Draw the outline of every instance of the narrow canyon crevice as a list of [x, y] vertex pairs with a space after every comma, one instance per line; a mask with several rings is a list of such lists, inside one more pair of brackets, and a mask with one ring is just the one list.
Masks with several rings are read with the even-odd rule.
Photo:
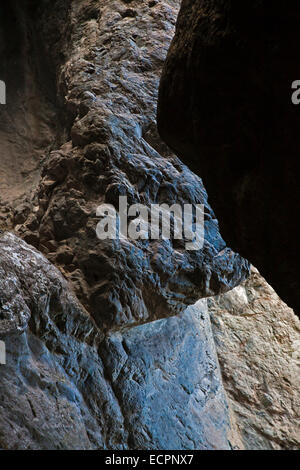
[[[295, 427], [298, 418], [296, 390], [297, 345], [300, 323], [255, 270], [249, 278], [250, 263], [226, 245], [200, 175], [196, 175], [162, 142], [157, 131], [156, 114], [160, 76], [175, 29], [180, 0], [16, 0], [0, 7], [0, 78], [7, 83], [7, 106], [0, 106], [0, 339], [6, 345], [6, 364], [0, 364], [0, 447], [4, 449], [116, 449], [282, 449], [300, 447]], [[98, 206], [104, 203], [118, 208], [120, 196], [126, 196], [130, 205], [140, 203], [148, 207], [154, 204], [203, 204], [205, 215], [205, 242], [202, 250], [186, 250], [185, 240], [163, 239], [99, 239], [96, 234]]]
[[0, 77], [6, 84], [6, 105], [0, 107], [0, 228], [5, 228], [7, 224], [5, 211], [25, 201], [39, 181], [41, 165], [50, 150], [59, 146], [61, 132], [61, 117], [56, 95], [56, 69], [45, 50], [37, 19], [37, 6], [34, 2], [22, 1], [1, 2], [0, 9]]
[[270, 2], [266, 0], [255, 1], [221, 0], [183, 0], [178, 18], [176, 33], [168, 54], [161, 80], [158, 110], [158, 125], [162, 138], [193, 171], [201, 176], [209, 195], [209, 199], [219, 221], [222, 235], [229, 245], [252, 262], [288, 305], [300, 315], [299, 274], [299, 258], [298, 241], [300, 236], [299, 213], [300, 194], [298, 178], [299, 172], [299, 107], [292, 103], [292, 82], [300, 77], [298, 53], [300, 11], [298, 1], [292, 0], [286, 5], [279, 1]]

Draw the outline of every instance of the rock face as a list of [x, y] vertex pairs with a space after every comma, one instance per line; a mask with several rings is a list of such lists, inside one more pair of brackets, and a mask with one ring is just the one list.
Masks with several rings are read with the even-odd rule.
[[203, 178], [213, 208], [219, 220], [223, 237], [230, 245], [254, 264], [285, 301], [299, 313], [300, 305], [298, 282], [299, 260], [297, 243], [299, 238], [298, 210], [300, 198], [298, 181], [299, 167], [299, 109], [292, 104], [292, 83], [300, 77], [300, 67], [297, 58], [300, 12], [298, 2], [292, 1], [285, 5], [280, 1], [274, 1], [271, 6], [267, 0], [241, 2], [237, 0], [183, 0], [178, 20], [176, 34], [167, 59], [161, 83], [158, 118], [160, 135], [181, 159]]
[[246, 282], [229, 293], [209, 300], [208, 305], [225, 388], [228, 395], [242, 443], [246, 449], [300, 449], [300, 393], [300, 359], [299, 355], [300, 337], [300, 322], [292, 310], [283, 303], [278, 296], [253, 267], [251, 276]]
[[[300, 327], [299, 320], [254, 269], [249, 280], [229, 293], [213, 299], [201, 301], [179, 316], [113, 332], [105, 336], [77, 300], [59, 271], [38, 252], [14, 235], [7, 233], [0, 237], [0, 271], [1, 275], [0, 338], [6, 345], [6, 365], [0, 366], [0, 448], [5, 449], [245, 449], [299, 449], [299, 357]], [[213, 339], [214, 335], [222, 372], [221, 377]], [[213, 335], [211, 330], [208, 311], [212, 319]], [[229, 399], [228, 404], [223, 382]]]
[[0, 107], [0, 228], [7, 224], [12, 222], [13, 215], [9, 208], [21, 204], [25, 194], [29, 192], [39, 179], [39, 172], [41, 161], [47, 151], [58, 146], [60, 129], [56, 101], [55, 72], [48, 62], [47, 55], [42, 52], [42, 42], [37, 28], [32, 25], [32, 19], [25, 9], [26, 2], [14, 0], [10, 2], [2, 2], [0, 8], [0, 77], [6, 84], [6, 105]]
[[[235, 357], [235, 336], [239, 334], [234, 321], [230, 324], [232, 332], [219, 327], [214, 312], [220, 312], [220, 320], [226, 315], [225, 309], [237, 309], [236, 291], [210, 305], [224, 379], [221, 374], [205, 298], [193, 305], [198, 299], [224, 293], [241, 283], [249, 274], [250, 264], [226, 245], [220, 234], [216, 218], [208, 203], [202, 180], [186, 167], [159, 138], [156, 128], [156, 103], [160, 73], [174, 30], [179, 1], [82, 0], [74, 2], [63, 0], [15, 0], [1, 7], [0, 27], [4, 48], [0, 49], [1, 64], [5, 64], [9, 89], [7, 108], [0, 109], [0, 173], [9, 183], [9, 195], [1, 179], [0, 236], [0, 346], [6, 345], [6, 364], [0, 364], [0, 449], [188, 449], [268, 448], [274, 446], [273, 437], [262, 439], [259, 430], [249, 434], [248, 425], [260, 428], [266, 421], [254, 417], [256, 402], [246, 403], [231, 391], [245, 386], [245, 375], [237, 373], [234, 381], [227, 369], [243, 360]], [[103, 202], [118, 206], [118, 196], [128, 196], [128, 203], [203, 203], [205, 207], [205, 244], [202, 251], [187, 251], [182, 243], [174, 239], [162, 241], [98, 240], [96, 236], [96, 209]], [[274, 389], [275, 399], [288, 402], [279, 408], [283, 421], [273, 416], [265, 396], [262, 405], [276, 433], [276, 446], [294, 448], [298, 440], [293, 435], [295, 419], [292, 391]], [[255, 348], [251, 360], [255, 365], [262, 359]], [[283, 362], [286, 366], [295, 364], [286, 352]], [[264, 376], [261, 371], [258, 381], [264, 394]], [[282, 347], [290, 350], [289, 339], [282, 338]], [[278, 383], [285, 383], [284, 376], [280, 365]], [[244, 332], [253, 324], [245, 316]], [[293, 323], [286, 329], [294, 339]], [[266, 366], [273, 371], [271, 355]], [[289, 411], [290, 417], [282, 413], [285, 405]], [[285, 444], [282, 436], [286, 430], [288, 437]], [[225, 352], [227, 334], [229, 358]], [[8, 55], [7, 44], [14, 46]], [[23, 168], [33, 169], [29, 176]]]
[[206, 305], [202, 304], [192, 307], [180, 316], [112, 332], [105, 337], [85, 310], [81, 307], [61, 274], [40, 253], [12, 234], [7, 233], [0, 237], [0, 339], [6, 342], [6, 365], [0, 365], [0, 448], [7, 449], [230, 449], [230, 425], [227, 400], [222, 383]]
[[[58, 136], [65, 137], [63, 145], [54, 150], [59, 137], [48, 147], [46, 140], [34, 180], [22, 179], [24, 173], [16, 174], [16, 186], [9, 201], [3, 196], [2, 228], [13, 228], [31, 247], [7, 231], [0, 239], [0, 313], [1, 340], [6, 342], [7, 364], [1, 367], [0, 447], [6, 449], [127, 449], [132, 448], [145, 449], [226, 449], [231, 447], [230, 418], [206, 308], [186, 308], [202, 297], [223, 292], [236, 286], [249, 274], [249, 263], [225, 245], [201, 180], [179, 161], [160, 140], [157, 133], [155, 114], [159, 76], [172, 34], [179, 2], [171, 1], [156, 3], [111, 1], [51, 2], [14, 2], [4, 8], [5, 22], [14, 22], [25, 47], [15, 44], [17, 66], [32, 87], [19, 90], [18, 85], [10, 93], [19, 97], [15, 106], [9, 105], [6, 111], [9, 115], [35, 97], [41, 108], [25, 108], [27, 117], [45, 127], [38, 115], [49, 116], [43, 101], [49, 98], [37, 71], [46, 70], [40, 60], [45, 56], [51, 69], [46, 87], [58, 89], [53, 108], [57, 110]], [[205, 245], [202, 251], [188, 251], [177, 241], [98, 240], [96, 236], [96, 208], [104, 202], [118, 206], [118, 196], [127, 196], [129, 203], [196, 203], [205, 205]], [[17, 147], [28, 145], [23, 157], [25, 166], [33, 147], [39, 153], [39, 127], [34, 135], [18, 132]], [[9, 136], [0, 143], [2, 167], [12, 176], [17, 169], [7, 166], [7, 151], [16, 152]], [[50, 261], [57, 265], [76, 291], [71, 294], [71, 287]], [[2, 26], [2, 34], [7, 44], [10, 40], [10, 32]], [[5, 47], [2, 52], [4, 63], [8, 60]], [[18, 201], [21, 177], [22, 203]], [[15, 64], [7, 71], [13, 75]], [[42, 50], [35, 49], [37, 39]], [[3, 135], [8, 129], [2, 126]]]
[[[91, 1], [71, 2], [24, 2], [17, 8], [18, 18], [26, 18], [24, 35], [29, 38], [38, 36], [57, 78], [58, 102], [64, 102], [63, 114], [66, 127], [59, 132], [70, 138], [62, 147], [46, 154], [40, 169], [41, 175], [38, 187], [32, 187], [30, 205], [35, 208], [28, 213], [23, 203], [14, 209], [13, 223], [19, 235], [39, 249], [53, 262], [61, 268], [74, 287], [77, 295], [100, 327], [107, 330], [113, 327], [149, 321], [180, 313], [200, 298], [222, 293], [236, 286], [249, 275], [249, 263], [227, 247], [219, 232], [217, 220], [207, 201], [207, 195], [201, 181], [160, 143], [157, 136], [155, 116], [159, 78], [169, 43], [173, 33], [177, 9], [173, 0], [153, 4], [137, 2], [109, 1], [100, 2]], [[205, 204], [205, 244], [203, 250], [187, 251], [181, 240], [97, 240], [95, 229], [100, 219], [96, 217], [97, 207], [103, 203], [112, 204], [118, 210], [120, 196], [127, 196], [129, 205], [140, 203], [150, 208], [151, 204]]]

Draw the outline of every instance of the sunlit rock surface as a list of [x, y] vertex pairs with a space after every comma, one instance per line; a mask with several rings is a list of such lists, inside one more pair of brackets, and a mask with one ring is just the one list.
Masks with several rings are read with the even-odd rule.
[[241, 440], [246, 449], [300, 449], [300, 321], [293, 311], [278, 296], [257, 271], [253, 267], [251, 276], [246, 282], [229, 293], [208, 301], [208, 306], [224, 383], [235, 418]]

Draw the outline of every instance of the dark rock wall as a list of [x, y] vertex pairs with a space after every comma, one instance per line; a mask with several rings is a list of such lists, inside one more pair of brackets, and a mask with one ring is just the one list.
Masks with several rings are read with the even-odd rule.
[[[26, 199], [39, 180], [41, 163], [51, 149], [56, 148], [60, 141], [64, 141], [61, 135], [62, 128], [59, 124], [60, 118], [59, 104], [57, 100], [56, 85], [56, 69], [50, 56], [38, 21], [38, 13], [28, 2], [13, 1], [2, 2], [0, 14], [1, 27], [0, 72], [1, 79], [6, 82], [6, 105], [0, 107], [0, 227], [11, 226], [13, 222], [13, 210], [21, 203], [25, 203]], [[19, 224], [23, 216], [16, 215]]]
[[299, 193], [299, 109], [291, 103], [291, 83], [300, 77], [298, 54], [300, 9], [298, 2], [218, 0], [183, 0], [178, 20], [176, 34], [168, 55], [161, 82], [158, 114], [159, 130], [162, 137], [184, 162], [203, 178], [212, 205], [220, 222], [221, 232], [227, 242], [235, 249], [253, 262], [286, 302], [299, 312], [300, 302], [298, 285]]
[[[219, 232], [217, 220], [207, 201], [207, 196], [201, 180], [186, 167], [158, 141], [155, 118], [158, 82], [169, 43], [173, 34], [177, 9], [174, 2], [165, 1], [154, 4], [131, 2], [129, 6], [122, 1], [108, 2], [83, 1], [71, 4], [65, 16], [68, 23], [57, 20], [52, 4], [45, 2], [38, 8], [37, 27], [50, 55], [56, 74], [58, 101], [64, 100], [66, 132], [70, 132], [70, 139], [61, 148], [48, 153], [41, 168], [41, 177], [38, 187], [32, 193], [33, 210], [23, 224], [15, 223], [16, 230], [24, 239], [38, 248], [53, 262], [60, 267], [73, 285], [79, 298], [91, 313], [99, 326], [106, 328], [154, 320], [182, 312], [199, 298], [224, 292], [236, 286], [249, 274], [249, 263], [227, 247]], [[95, 233], [97, 222], [96, 209], [103, 202], [112, 204], [118, 209], [118, 196], [127, 196], [129, 204], [140, 203], [149, 206], [154, 203], [205, 204], [206, 240], [203, 251], [187, 251], [182, 243], [176, 241], [99, 241]], [[57, 8], [59, 12], [62, 4], [57, 1]], [[22, 214], [22, 206], [15, 211]], [[62, 46], [63, 36], [67, 42]], [[62, 54], [57, 54], [58, 47]]]
[[[8, 162], [17, 157], [6, 188], [12, 189], [10, 200], [2, 186], [2, 214], [0, 232], [0, 340], [6, 344], [6, 365], [0, 364], [0, 449], [186, 449], [284, 448], [298, 445], [294, 433], [296, 416], [292, 393], [273, 384], [268, 393], [276, 400], [287, 402], [289, 418], [280, 423], [284, 405], [271, 410], [267, 396], [262, 409], [253, 397], [243, 403], [249, 387], [241, 358], [235, 356], [248, 341], [251, 349], [252, 322], [246, 318], [264, 308], [265, 290], [256, 292], [257, 302], [250, 303], [242, 322], [229, 321], [230, 333], [218, 318], [230, 313], [244, 315], [235, 290], [210, 305], [214, 318], [214, 331], [222, 366], [222, 379], [205, 298], [192, 305], [199, 298], [229, 291], [249, 275], [249, 263], [230, 249], [223, 240], [201, 179], [185, 166], [160, 139], [156, 125], [156, 108], [159, 78], [172, 36], [180, 2], [172, 0], [144, 2], [133, 0], [11, 1], [5, 18], [16, 25], [14, 39], [2, 20], [0, 29], [6, 45], [0, 54], [5, 64], [10, 95], [6, 111], [21, 110], [20, 119], [10, 127], [0, 122], [0, 165], [7, 173]], [[96, 236], [96, 207], [104, 201], [118, 206], [118, 195], [127, 195], [130, 203], [205, 203], [205, 243], [202, 252], [188, 252], [178, 241], [134, 242], [99, 241]], [[293, 325], [283, 325], [292, 341], [281, 338], [282, 350], [273, 343], [267, 359], [268, 369], [278, 371], [278, 383], [283, 384], [288, 376], [283, 370], [296, 365], [291, 347], [297, 340]], [[261, 364], [259, 383], [255, 382], [255, 369], [250, 381], [259, 387], [268, 377], [258, 349], [254, 348], [244, 360]], [[26, 169], [31, 164], [32, 148], [38, 165], [31, 180], [18, 171], [21, 160]], [[13, 62], [21, 73], [11, 82]], [[50, 139], [41, 144], [42, 128]], [[291, 316], [278, 314], [273, 323]], [[261, 438], [267, 421], [269, 434]], [[247, 285], [249, 292], [254, 289], [252, 278]], [[10, 160], [4, 142], [10, 143]], [[18, 154], [12, 143], [25, 151]], [[224, 381], [231, 401], [225, 396]], [[272, 368], [272, 359], [281, 364]], [[24, 134], [22, 125], [32, 131]]]
[[[62, 122], [53, 117], [65, 139], [63, 146], [40, 153], [40, 165], [36, 183], [28, 186], [27, 199], [21, 204], [14, 198], [10, 207], [11, 221], [4, 218], [3, 229], [12, 227], [25, 241], [8, 232], [0, 235], [0, 339], [6, 342], [7, 364], [0, 367], [0, 448], [7, 449], [225, 449], [232, 447], [230, 418], [206, 308], [185, 310], [201, 297], [226, 291], [238, 284], [249, 274], [249, 263], [226, 246], [219, 232], [217, 221], [208, 203], [202, 181], [178, 160], [158, 138], [155, 115], [159, 77], [174, 28], [179, 2], [108, 1], [53, 2], [20, 2], [20, 19], [26, 23], [25, 36], [29, 36], [34, 46], [30, 55], [30, 71], [38, 69], [41, 54], [35, 47], [42, 47], [49, 67], [49, 80], [56, 90], [55, 110], [62, 115]], [[155, 202], [204, 203], [206, 215], [206, 243], [202, 252], [187, 251], [173, 240], [163, 242], [101, 241], [96, 238], [96, 207], [103, 202], [118, 205], [118, 195], [127, 195], [130, 202], [141, 202], [148, 205]], [[29, 61], [29, 55], [20, 54], [25, 61]], [[28, 163], [28, 155], [23, 154], [24, 164]], [[35, 73], [35, 83], [43, 87]], [[59, 267], [69, 284], [54, 266]]]

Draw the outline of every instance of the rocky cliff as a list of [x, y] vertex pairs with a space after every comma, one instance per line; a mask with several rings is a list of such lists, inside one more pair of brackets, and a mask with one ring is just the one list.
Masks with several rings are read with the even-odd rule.
[[[295, 448], [298, 444], [296, 433], [296, 404], [292, 404], [295, 383], [266, 391], [263, 370], [272, 368], [273, 354], [261, 362], [256, 349], [249, 358], [234, 356], [239, 326], [221, 319], [228, 314], [243, 318], [243, 344], [252, 336], [253, 324], [235, 299], [236, 292], [225, 294], [247, 279], [250, 263], [231, 250], [224, 241], [201, 179], [185, 166], [159, 138], [156, 127], [156, 108], [159, 80], [169, 45], [174, 33], [179, 1], [49, 1], [24, 1], [1, 6], [1, 62], [8, 89], [7, 106], [0, 108], [1, 235], [0, 240], [0, 339], [6, 343], [6, 365], [0, 365], [0, 447], [4, 449], [219, 449], [242, 448]], [[181, 240], [99, 240], [96, 235], [97, 207], [104, 202], [118, 208], [119, 196], [127, 196], [129, 204], [203, 204], [205, 213], [205, 243], [202, 250], [188, 252]], [[258, 389], [280, 402], [282, 422], [264, 399], [243, 401], [236, 391], [244, 387], [246, 372], [232, 378], [227, 371], [235, 368], [238, 359], [246, 370], [247, 362], [260, 363], [261, 371], [257, 378]], [[297, 339], [297, 325], [290, 310], [285, 319], [291, 339], [282, 337], [282, 348], [275, 351], [284, 364], [296, 368], [294, 355], [288, 352]], [[273, 434], [261, 437], [264, 420], [253, 417], [264, 412]], [[270, 314], [280, 315], [267, 301], [264, 319], [267, 326]], [[262, 293], [257, 291], [258, 304], [248, 305], [251, 313], [261, 315], [259, 308]], [[283, 366], [277, 370], [280, 383], [286, 384]], [[252, 276], [246, 287], [236, 289], [255, 289], [255, 281]], [[221, 296], [208, 304], [204, 298]]]

